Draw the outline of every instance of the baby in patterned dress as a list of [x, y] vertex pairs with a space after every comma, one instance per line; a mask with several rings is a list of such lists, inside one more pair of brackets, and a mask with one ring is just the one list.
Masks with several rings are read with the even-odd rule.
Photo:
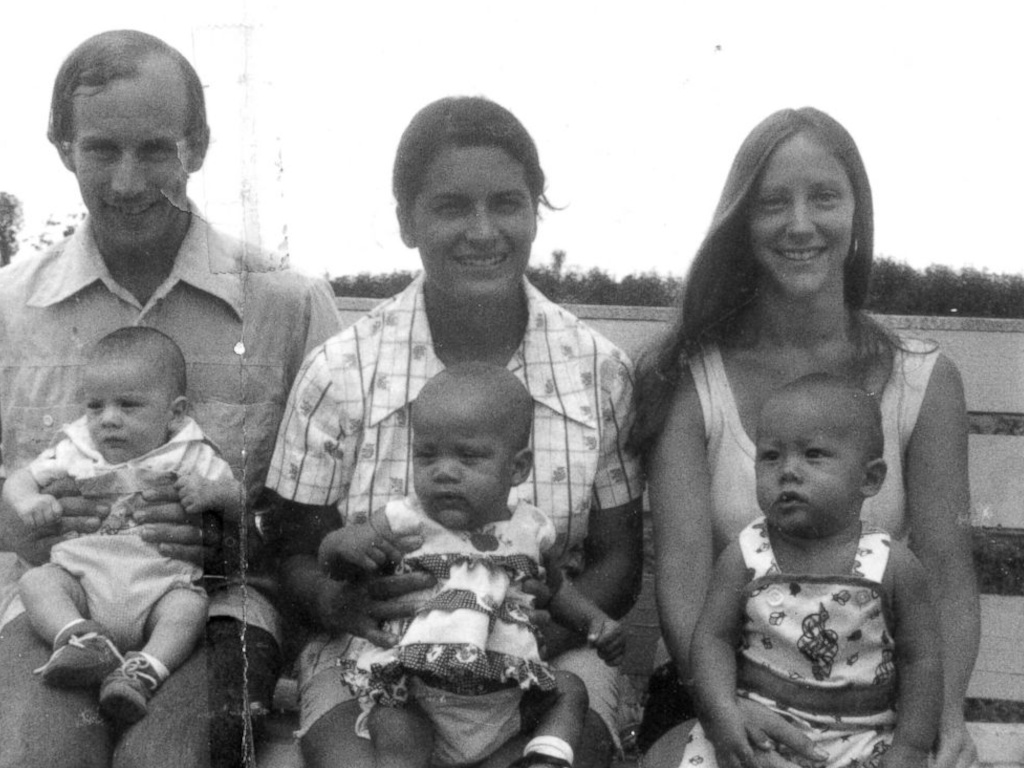
[[[448, 368], [427, 382], [412, 407], [414, 497], [391, 502], [368, 518], [327, 535], [320, 547], [322, 568], [351, 579], [384, 566], [386, 558], [378, 546], [382, 539], [417, 533], [423, 546], [406, 554], [397, 566], [400, 571], [426, 570], [437, 578], [437, 586], [412, 596], [418, 611], [413, 619], [388, 626], [398, 642], [391, 648], [380, 648], [361, 638], [351, 638], [342, 666], [342, 679], [360, 698], [364, 711], [356, 729], [371, 740], [377, 766], [472, 765], [486, 758], [527, 725], [537, 724], [535, 735], [515, 766], [571, 766], [588, 706], [586, 689], [576, 676], [553, 670], [540, 658], [537, 629], [531, 621], [532, 598], [523, 588], [524, 581], [544, 579], [543, 557], [555, 543], [555, 528], [547, 515], [524, 501], [509, 509], [510, 488], [527, 480], [532, 468], [530, 441], [534, 404], [526, 388], [506, 368], [473, 362]], [[585, 633], [607, 664], [618, 665], [625, 650], [622, 628], [551, 567], [545, 575], [554, 593], [547, 607], [554, 619]]]
[[201, 585], [202, 571], [198, 565], [168, 558], [142, 538], [132, 511], [147, 503], [146, 492], [174, 493], [189, 515], [214, 510], [237, 515], [242, 509], [241, 486], [197, 425], [187, 414], [185, 361], [175, 341], [155, 329], [139, 326], [118, 329], [99, 340], [88, 352], [80, 394], [87, 414], [63, 428], [62, 439], [25, 468], [12, 473], [3, 486], [3, 498], [30, 528], [56, 524], [62, 513], [61, 502], [41, 489], [70, 479], [80, 494], [110, 508], [97, 533], [62, 540], [53, 546], [49, 562], [24, 573], [18, 588], [34, 631], [55, 649], [47, 664], [37, 671], [47, 684], [59, 687], [99, 687], [101, 710], [120, 722], [135, 722], [145, 715], [149, 699], [167, 676], [187, 659], [203, 635], [207, 614], [207, 596]]
[[[757, 498], [764, 516], [750, 524], [719, 558], [693, 640], [694, 678], [702, 715], [684, 751], [681, 766], [751, 765], [757, 750], [777, 749], [784, 757], [799, 764], [839, 767], [924, 768], [937, 736], [942, 698], [941, 654], [925, 571], [910, 550], [883, 532], [864, 528], [859, 518], [863, 500], [877, 493], [886, 476], [878, 401], [857, 387], [833, 376], [815, 374], [795, 381], [767, 400], [759, 420], [756, 443]], [[816, 747], [821, 762], [806, 763], [778, 744], [764, 743], [746, 731], [737, 705], [740, 696], [766, 705], [805, 731]]]

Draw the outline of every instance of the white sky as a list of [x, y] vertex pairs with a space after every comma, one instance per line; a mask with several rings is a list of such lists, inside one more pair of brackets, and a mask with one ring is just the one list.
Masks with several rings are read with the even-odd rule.
[[[108, 28], [133, 27], [159, 35], [192, 58], [206, 83], [214, 141], [204, 170], [189, 188], [215, 219], [238, 231], [262, 227], [264, 244], [278, 246], [286, 222], [292, 262], [309, 272], [336, 274], [418, 268], [418, 258], [399, 241], [390, 190], [391, 165], [398, 138], [415, 111], [433, 99], [450, 94], [486, 94], [515, 112], [537, 140], [552, 202], [565, 209], [545, 214], [534, 249], [534, 263], [547, 262], [553, 249], [566, 249], [570, 266], [682, 274], [705, 231], [733, 156], [747, 132], [770, 111], [787, 106], [817, 105], [844, 123], [858, 141], [875, 191], [876, 251], [920, 267], [934, 263], [1024, 274], [1019, 224], [1024, 218], [1024, 101], [1022, 97], [1024, 5], [1015, 0], [959, 2], [629, 2], [543, 2], [367, 2], [327, 4], [305, 0], [180, 0], [172, 4], [50, 2], [17, 4], [0, 52], [5, 84], [0, 128], [0, 187], [24, 201], [27, 236], [36, 234], [49, 214], [62, 216], [78, 206], [77, 188], [44, 138], [52, 79], [65, 55], [83, 38]], [[275, 163], [283, 158], [283, 184]]]

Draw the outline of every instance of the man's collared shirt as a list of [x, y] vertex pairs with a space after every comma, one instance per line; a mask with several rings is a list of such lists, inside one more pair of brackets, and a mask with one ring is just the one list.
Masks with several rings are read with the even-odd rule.
[[244, 484], [251, 504], [261, 490], [287, 394], [306, 353], [340, 330], [333, 294], [324, 281], [311, 279], [287, 269], [282, 260], [218, 232], [195, 214], [169, 276], [144, 305], [112, 279], [92, 236], [87, 219], [70, 238], [35, 257], [20, 259], [0, 271], [0, 421], [3, 467], [7, 473], [26, 465], [53, 442], [62, 428], [84, 413], [77, 394], [86, 352], [95, 341], [121, 326], [146, 325], [164, 332], [178, 344], [186, 358], [190, 412]]
[[4, 467], [8, 472], [25, 465], [51, 444], [60, 429], [84, 412], [76, 396], [86, 351], [98, 339], [121, 326], [146, 325], [166, 333], [179, 345], [186, 359], [190, 413], [221, 450], [239, 479], [244, 478], [250, 501], [261, 488], [288, 392], [305, 354], [340, 329], [333, 296], [324, 281], [312, 280], [285, 268], [281, 261], [220, 233], [195, 215], [171, 272], [144, 306], [112, 279], [85, 222], [72, 237], [39, 256], [18, 261], [0, 272], [0, 421]]

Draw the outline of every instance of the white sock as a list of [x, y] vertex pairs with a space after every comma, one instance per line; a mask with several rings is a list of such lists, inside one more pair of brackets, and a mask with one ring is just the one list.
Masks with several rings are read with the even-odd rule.
[[571, 765], [573, 763], [574, 755], [573, 749], [567, 742], [560, 738], [548, 735], [541, 735], [533, 738], [526, 746], [523, 751], [524, 756], [533, 753], [545, 755], [552, 757], [563, 759]]
[[161, 661], [151, 654], [140, 651], [138, 654], [146, 659], [156, 674], [161, 683], [167, 679], [170, 673], [168, 669]]

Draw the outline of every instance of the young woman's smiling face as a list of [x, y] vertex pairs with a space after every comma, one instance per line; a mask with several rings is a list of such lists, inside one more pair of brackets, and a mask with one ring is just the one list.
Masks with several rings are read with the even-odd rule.
[[502, 149], [494, 147], [453, 147], [441, 151], [431, 164], [412, 208], [400, 221], [403, 240], [408, 247], [418, 247], [428, 282], [434, 290], [454, 298], [484, 299], [507, 291], [519, 291], [536, 232], [536, 206], [527, 184], [523, 166]]
[[785, 295], [798, 296], [836, 290], [842, 301], [844, 263], [850, 251], [853, 236], [854, 194], [848, 175], [835, 157], [810, 136], [800, 133], [784, 142], [774, 151], [755, 191], [750, 213], [750, 238], [754, 258], [762, 273], [761, 286], [763, 290], [776, 291]]

